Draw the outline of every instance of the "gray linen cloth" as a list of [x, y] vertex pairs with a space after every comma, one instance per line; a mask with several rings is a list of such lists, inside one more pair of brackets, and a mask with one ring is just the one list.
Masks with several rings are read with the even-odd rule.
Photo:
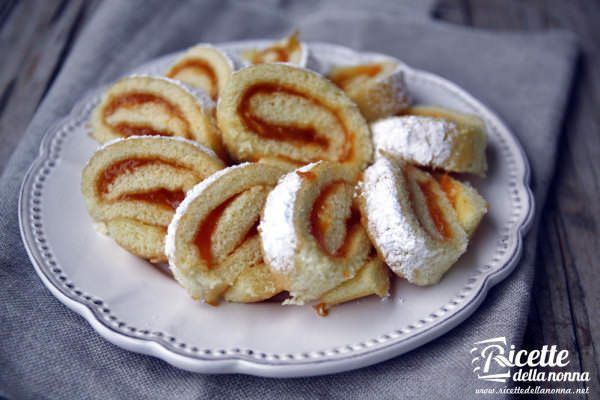
[[[273, 1], [257, 3], [218, 0], [200, 2], [122, 1], [104, 2], [78, 40], [63, 69], [29, 127], [0, 180], [0, 394], [10, 398], [251, 398], [475, 398], [474, 388], [481, 386], [472, 374], [470, 350], [472, 342], [502, 335], [518, 346], [525, 330], [532, 282], [539, 215], [553, 170], [556, 146], [577, 52], [573, 36], [563, 32], [522, 34], [476, 31], [433, 21], [426, 15], [431, 2], [362, 2], [356, 1], [314, 2]], [[361, 49], [391, 54], [414, 66], [437, 73], [458, 83], [496, 111], [518, 136], [531, 160], [538, 213], [533, 230], [528, 236], [523, 258], [513, 275], [492, 290], [478, 311], [457, 329], [414, 351], [375, 366], [331, 376], [280, 380], [237, 375], [202, 375], [182, 371], [152, 357], [127, 352], [101, 339], [83, 319], [59, 303], [41, 283], [27, 257], [20, 238], [17, 219], [18, 190], [25, 172], [38, 151], [40, 140], [49, 124], [65, 115], [86, 90], [111, 81], [140, 63], [199, 42], [216, 42], [241, 39], [279, 37], [295, 28], [300, 28], [304, 40], [330, 41]]]

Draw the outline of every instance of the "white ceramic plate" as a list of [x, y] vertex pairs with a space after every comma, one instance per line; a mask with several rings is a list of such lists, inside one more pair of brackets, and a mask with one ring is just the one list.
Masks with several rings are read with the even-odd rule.
[[[522, 239], [533, 214], [533, 200], [528, 186], [529, 168], [525, 155], [515, 138], [493, 112], [455, 85], [437, 76], [405, 66], [407, 85], [416, 102], [443, 106], [478, 115], [486, 121], [489, 137], [488, 161], [490, 165], [488, 178], [470, 180], [491, 204], [490, 211], [477, 231], [468, 251], [437, 286], [424, 288], [413, 286], [399, 279], [394, 280], [392, 294], [387, 300], [369, 298], [335, 308], [327, 318], [319, 317], [311, 307], [283, 307], [276, 303], [249, 304], [223, 304], [216, 308], [195, 302], [171, 279], [145, 262], [131, 255], [94, 230], [80, 191], [80, 172], [97, 145], [88, 135], [86, 123], [103, 90], [96, 90], [82, 100], [67, 117], [48, 130], [42, 142], [40, 154], [29, 170], [23, 183], [19, 207], [21, 235], [36, 271], [44, 283], [59, 300], [86, 319], [100, 335], [122, 348], [155, 356], [183, 369], [207, 373], [240, 373], [276, 377], [310, 376], [350, 370], [376, 363], [407, 352], [449, 331], [474, 312], [492, 286], [502, 280], [514, 269], [521, 253]], [[324, 69], [331, 64], [350, 64], [386, 58], [382, 55], [357, 53], [345, 47], [316, 43], [310, 46]], [[134, 72], [161, 73], [177, 55], [169, 55], [141, 67]], [[221, 46], [235, 52], [264, 42], [232, 42]]]

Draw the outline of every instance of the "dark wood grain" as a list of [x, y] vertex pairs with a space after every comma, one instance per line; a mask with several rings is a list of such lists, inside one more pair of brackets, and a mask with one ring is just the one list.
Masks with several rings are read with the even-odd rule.
[[28, 1], [3, 1], [0, 6], [0, 52], [3, 56], [0, 65], [0, 172], [15, 148], [40, 102], [59, 71], [77, 36], [98, 2], [81, 0], [50, 1], [46, 0], [30, 0]]
[[[534, 0], [528, 1], [506, 0], [444, 0], [439, 2], [435, 15], [441, 19], [459, 24], [488, 29], [530, 31], [551, 28], [566, 28], [578, 34], [583, 54], [578, 70], [578, 77], [565, 122], [556, 174], [542, 218], [533, 300], [525, 342], [526, 347], [537, 348], [544, 344], [556, 344], [571, 351], [572, 368], [592, 374], [591, 393], [600, 393], [600, 354], [594, 347], [600, 345], [600, 271], [600, 239], [598, 235], [600, 216], [600, 2], [593, 0]], [[0, 52], [3, 56], [0, 65], [0, 172], [4, 166], [39, 104], [61, 68], [77, 37], [97, 6], [98, 1], [72, 0], [31, 0], [18, 2], [9, 0], [0, 2]], [[595, 398], [592, 394], [572, 398]]]
[[564, 124], [555, 178], [552, 184], [547, 204], [543, 211], [532, 303], [525, 343], [528, 348], [539, 348], [544, 344], [554, 344], [571, 351], [572, 369], [591, 372], [590, 396], [573, 396], [569, 398], [596, 398], [600, 396], [599, 355], [595, 348], [600, 342], [600, 272], [600, 240], [598, 235], [600, 216], [600, 2], [579, 0], [571, 1], [549, 0], [523, 1], [505, 0], [481, 1], [445, 0], [439, 6], [437, 16], [456, 23], [489, 29], [530, 31], [551, 28], [565, 28], [577, 34], [582, 50], [574, 91]]

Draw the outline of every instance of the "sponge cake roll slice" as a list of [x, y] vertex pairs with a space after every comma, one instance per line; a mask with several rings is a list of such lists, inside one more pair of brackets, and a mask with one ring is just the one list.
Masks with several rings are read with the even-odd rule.
[[109, 142], [94, 153], [82, 172], [82, 190], [89, 213], [104, 233], [111, 237], [120, 245], [129, 251], [141, 257], [157, 262], [166, 260], [164, 252], [164, 235], [176, 208], [190, 188], [224, 166], [221, 160], [209, 149], [194, 142], [179, 138], [153, 137], [130, 137]]
[[192, 189], [186, 198], [177, 209], [176, 214], [169, 226], [166, 247], [170, 268], [178, 282], [184, 287], [193, 298], [205, 301], [210, 304], [217, 304], [222, 296], [230, 301], [251, 302], [268, 299], [282, 290], [271, 276], [270, 271], [264, 266], [257, 227], [266, 197], [279, 178], [283, 171], [275, 167], [256, 163], [245, 163], [219, 171]]
[[222, 151], [220, 137], [214, 118], [215, 105], [205, 93], [185, 86], [179, 81], [159, 76], [141, 75], [134, 75], [122, 79], [111, 86], [103, 95], [99, 105], [93, 111], [91, 121], [92, 137], [102, 143], [118, 138], [143, 135], [181, 137], [196, 141], [212, 149], [221, 155]]

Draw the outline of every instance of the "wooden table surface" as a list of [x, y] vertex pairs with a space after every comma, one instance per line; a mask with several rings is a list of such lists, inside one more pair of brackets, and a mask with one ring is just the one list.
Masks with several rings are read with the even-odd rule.
[[[600, 390], [599, 369], [599, 352], [595, 352], [595, 345], [600, 345], [600, 273], [595, 270], [600, 264], [600, 240], [598, 235], [600, 216], [600, 2], [593, 0], [536, 0], [528, 1], [506, 0], [441, 0], [433, 16], [454, 23], [486, 29], [532, 31], [550, 28], [565, 28], [577, 34], [582, 48], [575, 84], [564, 124], [556, 173], [542, 220], [533, 298], [525, 342], [526, 347], [539, 348], [544, 344], [555, 344], [571, 352], [571, 369], [591, 372], [590, 392]], [[10, 1], [0, 2], [0, 97], [0, 172], [48, 89], [59, 71], [75, 40], [98, 6], [98, 0], [46, 0]]]
[[525, 341], [525, 347], [538, 348], [545, 344], [557, 344], [560, 349], [569, 349], [571, 356], [571, 369], [590, 372], [590, 396], [572, 396], [568, 398], [598, 398], [600, 391], [599, 369], [600, 351], [595, 351], [595, 346], [600, 346], [600, 241], [599, 235], [600, 226], [600, 2], [592, 0], [551, 0], [517, 1], [510, 0], [474, 1], [443, 0], [439, 5], [436, 13], [438, 17], [461, 24], [487, 29], [532, 31], [553, 28], [565, 28], [577, 34], [582, 53], [577, 68], [577, 76], [563, 125], [555, 176], [550, 189], [546, 206], [543, 210], [536, 264], [536, 274], [531, 307]]

